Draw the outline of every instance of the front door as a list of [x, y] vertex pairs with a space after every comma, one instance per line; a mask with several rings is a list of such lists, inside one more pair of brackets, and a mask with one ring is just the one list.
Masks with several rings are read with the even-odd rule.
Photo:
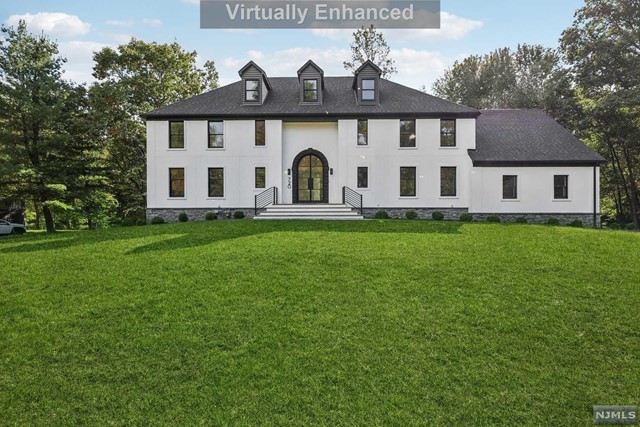
[[299, 155], [296, 159], [297, 164], [294, 164], [294, 172], [295, 174], [294, 181], [296, 185], [294, 196], [294, 202], [301, 203], [327, 203], [328, 193], [326, 186], [328, 179], [326, 160], [319, 152], [312, 152], [308, 150]]

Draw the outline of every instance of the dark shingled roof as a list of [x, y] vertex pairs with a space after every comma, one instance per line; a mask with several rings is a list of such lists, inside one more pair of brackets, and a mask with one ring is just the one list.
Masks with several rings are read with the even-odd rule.
[[543, 165], [571, 165], [580, 166], [595, 165], [605, 162], [604, 158], [595, 152], [553, 119], [540, 110], [481, 110], [481, 114], [476, 120], [476, 150], [468, 150], [474, 166]]
[[243, 105], [243, 88], [242, 81], [237, 82], [161, 108], [150, 112], [143, 116], [148, 119], [202, 117], [228, 118], [255, 117], [307, 118], [318, 117], [330, 118], [345, 117], [397, 117], [409, 115], [413, 117], [440, 117], [444, 116], [467, 117], [477, 117], [478, 110], [450, 102], [384, 79], [380, 79], [380, 105], [357, 106], [355, 91], [351, 88], [353, 77], [325, 77], [325, 86], [322, 105], [300, 105], [299, 80], [295, 77], [269, 78], [272, 87], [263, 105]]

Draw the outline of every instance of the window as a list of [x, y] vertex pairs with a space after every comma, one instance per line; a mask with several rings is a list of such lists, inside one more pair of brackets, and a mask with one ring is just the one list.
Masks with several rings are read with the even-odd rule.
[[400, 120], [400, 147], [416, 147], [415, 121], [416, 120]]
[[416, 167], [400, 167], [400, 196], [416, 196]]
[[508, 199], [517, 199], [517, 175], [503, 175], [503, 199], [507, 200]]
[[245, 101], [250, 102], [260, 102], [260, 84], [258, 80], [245, 80]]
[[366, 120], [358, 120], [358, 132], [357, 145], [368, 145], [368, 121]]
[[457, 192], [456, 185], [456, 167], [441, 167], [440, 181], [441, 187], [441, 197], [455, 197]]
[[180, 149], [184, 148], [184, 121], [170, 121], [169, 124], [169, 148], [174, 149]]
[[568, 199], [568, 175], [554, 175], [554, 199]]
[[264, 167], [256, 167], [255, 170], [255, 188], [266, 188], [266, 168]]
[[456, 147], [456, 120], [444, 120], [444, 119], [440, 121], [440, 130], [441, 136], [440, 147]]
[[169, 168], [169, 197], [185, 197], [185, 179], [184, 168]]
[[358, 167], [357, 170], [357, 188], [368, 188], [368, 167]]
[[361, 83], [362, 84], [361, 95], [361, 99], [364, 101], [375, 100], [375, 80], [371, 79], [363, 79]]
[[318, 80], [308, 80], [304, 79], [303, 82], [303, 101], [308, 102], [318, 101]]
[[210, 121], [208, 125], [208, 130], [209, 134], [208, 139], [208, 148], [224, 148], [224, 125], [222, 121]]
[[224, 168], [209, 168], [208, 171], [208, 193], [209, 197], [224, 197]]
[[255, 145], [258, 146], [264, 146], [265, 144], [265, 121], [263, 120], [256, 120], [255, 123]]

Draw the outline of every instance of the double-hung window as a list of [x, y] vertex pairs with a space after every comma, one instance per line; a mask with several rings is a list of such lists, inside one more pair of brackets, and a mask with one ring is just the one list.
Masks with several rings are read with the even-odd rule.
[[518, 198], [517, 183], [517, 175], [503, 175], [503, 200], [514, 200]]

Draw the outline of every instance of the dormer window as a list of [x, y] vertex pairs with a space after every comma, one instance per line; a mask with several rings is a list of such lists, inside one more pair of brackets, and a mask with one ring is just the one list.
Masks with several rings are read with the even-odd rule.
[[245, 102], [260, 102], [260, 84], [259, 80], [245, 80]]
[[304, 79], [303, 82], [303, 102], [316, 102], [318, 99], [318, 81], [315, 79]]
[[375, 85], [376, 81], [373, 79], [363, 79], [362, 82], [361, 95], [363, 101], [375, 101]]

